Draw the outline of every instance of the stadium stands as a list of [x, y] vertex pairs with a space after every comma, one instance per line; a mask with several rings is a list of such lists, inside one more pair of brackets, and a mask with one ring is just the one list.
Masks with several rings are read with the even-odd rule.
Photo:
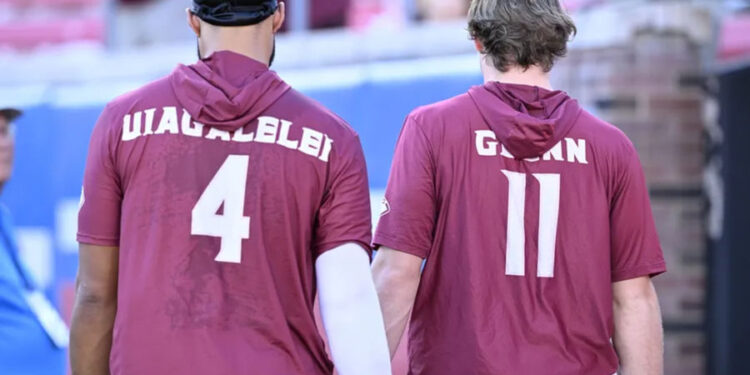
[[53, 45], [84, 41], [98, 43], [103, 43], [106, 35], [104, 7], [106, 3], [102, 0], [0, 0], [0, 47], [25, 50], [34, 48], [43, 45]]
[[16, 48], [25, 49], [34, 47], [44, 44], [59, 44], [80, 41], [86, 41], [101, 42], [104, 38], [104, 24], [102, 20], [97, 18], [83, 18], [79, 19], [27, 22], [9, 23], [0, 25], [0, 45], [9, 45]]

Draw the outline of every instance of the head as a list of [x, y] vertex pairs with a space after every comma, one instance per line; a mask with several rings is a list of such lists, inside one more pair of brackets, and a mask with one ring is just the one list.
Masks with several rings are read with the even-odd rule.
[[469, 12], [469, 32], [475, 42], [477, 50], [482, 54], [488, 65], [503, 73], [513, 69], [527, 70], [535, 67], [546, 73], [550, 71], [556, 59], [565, 55], [567, 51], [567, 43], [576, 30], [574, 23], [562, 8], [558, 0], [472, 0]]
[[0, 109], [0, 190], [10, 178], [12, 173], [14, 156], [14, 128], [13, 121], [22, 114], [20, 111], [13, 109]]
[[209, 57], [213, 52], [221, 50], [228, 50], [249, 56], [270, 66], [273, 61], [275, 50], [275, 35], [282, 27], [285, 17], [285, 4], [277, 0], [193, 0], [193, 7], [187, 10], [187, 18], [188, 24], [198, 38], [198, 54], [200, 59]]

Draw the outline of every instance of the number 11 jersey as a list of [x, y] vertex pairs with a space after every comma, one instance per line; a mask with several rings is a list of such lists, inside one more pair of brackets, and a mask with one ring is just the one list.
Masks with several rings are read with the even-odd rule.
[[611, 375], [619, 365], [612, 344], [612, 282], [664, 272], [665, 265], [655, 229], [641, 166], [632, 144], [618, 129], [593, 117], [563, 92], [534, 87], [490, 82], [452, 99], [416, 110], [407, 119], [399, 139], [386, 192], [386, 205], [377, 228], [374, 243], [427, 259], [413, 309], [409, 335], [410, 374], [440, 375], [444, 374]]
[[358, 243], [368, 253], [371, 233], [368, 181], [362, 150], [356, 133], [339, 118], [292, 89], [263, 64], [241, 55], [223, 50], [191, 66], [180, 66], [170, 75], [113, 101], [106, 107], [93, 131], [84, 180], [78, 237], [80, 243], [119, 247], [118, 303], [110, 362], [112, 375], [131, 374], [331, 374], [333, 368], [315, 324], [313, 310], [315, 287], [314, 260], [324, 252], [349, 242]]

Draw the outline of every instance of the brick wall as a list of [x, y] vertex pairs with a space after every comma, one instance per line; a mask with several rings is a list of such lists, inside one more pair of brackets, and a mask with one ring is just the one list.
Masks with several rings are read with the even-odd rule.
[[621, 128], [635, 144], [641, 158], [651, 193], [652, 207], [670, 272], [654, 280], [660, 297], [666, 331], [665, 347], [666, 375], [703, 375], [705, 336], [704, 332], [706, 265], [705, 204], [702, 188], [704, 163], [703, 106], [705, 95], [701, 88], [691, 84], [702, 72], [701, 60], [702, 48], [680, 31], [635, 31], [630, 41], [616, 45], [572, 50], [567, 58], [558, 63], [553, 73], [554, 86], [567, 91], [595, 114]]

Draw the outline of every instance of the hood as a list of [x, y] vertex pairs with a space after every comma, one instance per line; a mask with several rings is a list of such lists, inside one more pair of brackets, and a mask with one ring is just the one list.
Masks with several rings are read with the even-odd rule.
[[195, 120], [205, 125], [223, 130], [232, 131], [244, 126], [257, 117], [281, 97], [290, 87], [265, 65], [248, 57], [230, 51], [220, 51], [214, 53], [209, 57], [189, 66], [180, 65], [171, 76], [171, 84], [179, 102]]
[[513, 156], [519, 159], [539, 157], [551, 148], [566, 136], [579, 116], [581, 109], [577, 102], [562, 91], [550, 91], [539, 87], [495, 82], [489, 82], [481, 86], [476, 86], [469, 90], [469, 94], [490, 129], [494, 131], [500, 142]]

